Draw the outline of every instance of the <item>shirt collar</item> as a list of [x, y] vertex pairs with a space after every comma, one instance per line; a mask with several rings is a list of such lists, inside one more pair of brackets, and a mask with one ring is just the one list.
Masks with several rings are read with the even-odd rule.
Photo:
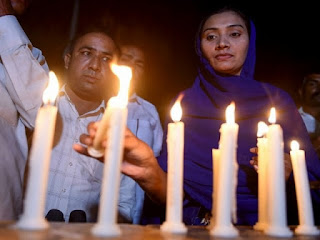
[[[95, 115], [96, 113], [101, 112], [103, 114], [105, 110], [106, 106], [105, 102], [106, 101], [102, 100], [101, 104], [95, 109], [82, 115], [83, 116], [87, 117], [87, 116], [91, 115]], [[66, 84], [64, 84], [59, 91], [59, 97], [65, 96], [69, 102], [73, 105], [74, 105], [71, 100], [66, 91]]]
[[140, 105], [141, 105], [141, 102], [139, 98], [136, 93], [133, 93], [129, 99], [129, 102], [133, 103], [136, 102]]

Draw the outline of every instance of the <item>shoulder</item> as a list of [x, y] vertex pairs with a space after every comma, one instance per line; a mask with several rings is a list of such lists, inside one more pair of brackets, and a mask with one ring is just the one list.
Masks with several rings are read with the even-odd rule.
[[137, 96], [137, 99], [138, 103], [145, 107], [149, 109], [155, 110], [156, 112], [156, 108], [155, 105], [154, 105], [150, 102], [144, 99], [139, 96]]
[[150, 116], [152, 118], [156, 120], [157, 120], [159, 119], [159, 115], [156, 106], [150, 102], [138, 96], [136, 96], [138, 104], [139, 105], [140, 105], [144, 112]]

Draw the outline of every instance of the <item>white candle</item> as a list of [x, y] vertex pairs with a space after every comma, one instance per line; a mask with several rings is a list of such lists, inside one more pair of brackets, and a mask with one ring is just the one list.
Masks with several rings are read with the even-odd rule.
[[299, 150], [299, 143], [295, 140], [291, 142], [291, 149], [290, 153], [293, 169], [296, 191], [298, 207], [299, 219], [300, 224], [295, 230], [295, 234], [308, 235], [319, 235], [320, 232], [314, 224], [312, 205], [310, 192], [310, 188], [307, 174], [307, 170], [305, 160], [305, 154], [304, 150]]
[[221, 125], [220, 131], [219, 154], [219, 164], [217, 188], [217, 194], [213, 194], [218, 197], [212, 201], [217, 201], [216, 209], [214, 209], [216, 215], [214, 219], [214, 225], [210, 232], [212, 236], [223, 237], [234, 237], [238, 236], [238, 231], [232, 224], [231, 216], [235, 215], [236, 209], [235, 210], [236, 205], [237, 165], [236, 156], [237, 140], [239, 125], [235, 123], [234, 116], [235, 106], [233, 102], [226, 108], [226, 117], [227, 121]]
[[33, 137], [32, 150], [31, 148], [29, 163], [29, 174], [28, 181], [24, 203], [24, 209], [22, 215], [17, 223], [17, 227], [21, 229], [38, 230], [47, 228], [48, 224], [44, 217], [44, 210], [50, 162], [55, 126], [57, 112], [57, 108], [53, 105], [59, 89], [58, 81], [54, 73], [50, 71], [49, 76], [49, 83], [43, 95], [43, 100], [44, 106], [40, 108], [37, 115]]
[[[109, 121], [114, 108], [113, 106], [107, 106], [107, 109], [106, 109], [104, 114], [99, 124], [95, 137], [93, 141], [93, 145], [88, 148], [88, 153], [93, 157], [102, 157], [104, 154], [104, 149], [102, 146], [102, 142], [106, 135], [107, 131], [110, 126]], [[121, 102], [118, 104], [125, 106], [126, 109], [128, 98], [128, 91], [132, 74], [131, 68], [126, 66], [119, 66], [115, 64], [112, 64], [111, 67], [113, 72], [120, 78], [121, 78], [121, 84], [117, 99]], [[107, 105], [113, 104], [111, 103], [115, 100], [113, 100], [110, 99]]]
[[161, 226], [161, 230], [165, 232], [176, 233], [178, 234], [187, 232], [187, 229], [182, 221], [183, 199], [183, 171], [184, 149], [184, 123], [180, 121], [182, 115], [182, 111], [180, 103], [180, 97], [174, 105], [171, 110], [171, 115], [174, 122], [168, 124], [167, 146], [168, 152], [168, 164], [167, 185], [166, 208], [166, 220]]
[[117, 223], [118, 199], [120, 183], [120, 167], [122, 162], [124, 137], [127, 119], [127, 108], [129, 84], [132, 76], [130, 68], [123, 66], [117, 66], [113, 65], [112, 69], [119, 78], [120, 80], [120, 88], [118, 96], [111, 98], [108, 103], [107, 109], [105, 113], [109, 115], [107, 118], [107, 122], [99, 125], [98, 130], [106, 123], [106, 133], [107, 145], [105, 150], [103, 182], [102, 181], [98, 221], [91, 230], [93, 234], [100, 237], [106, 237], [117, 236], [121, 234], [120, 228]]
[[268, 198], [267, 200], [268, 192], [268, 181], [267, 177], [268, 169], [268, 162], [267, 139], [265, 136], [268, 130], [268, 126], [262, 121], [258, 123], [257, 143], [258, 151], [258, 222], [254, 225], [254, 229], [259, 230], [264, 230], [268, 223]]
[[276, 109], [272, 108], [270, 114], [269, 122], [272, 124], [269, 127], [267, 135], [269, 159], [268, 178], [268, 200], [269, 204], [268, 225], [265, 229], [265, 233], [268, 235], [280, 237], [288, 237], [292, 236], [292, 232], [289, 229], [287, 225], [286, 197], [285, 180], [284, 155], [283, 132], [281, 127], [279, 124], [275, 124], [276, 121], [275, 110]]
[[214, 227], [217, 209], [218, 188], [219, 172], [220, 154], [220, 153], [219, 149], [212, 149], [213, 170], [213, 183], [212, 202], [212, 212], [211, 210], [212, 216], [210, 222], [210, 226], [209, 224], [208, 229], [212, 229]]

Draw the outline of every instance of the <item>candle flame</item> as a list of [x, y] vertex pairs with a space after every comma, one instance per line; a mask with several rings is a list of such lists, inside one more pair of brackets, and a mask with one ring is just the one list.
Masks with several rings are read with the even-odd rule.
[[274, 107], [272, 107], [270, 111], [270, 115], [268, 120], [271, 124], [275, 124], [276, 122], [276, 111]]
[[181, 100], [183, 96], [184, 95], [180, 95], [171, 109], [170, 114], [171, 112], [171, 117], [174, 122], [179, 122], [181, 119], [182, 115]]
[[296, 151], [299, 150], [299, 146], [300, 147], [298, 142], [296, 140], [292, 140], [294, 141], [291, 141], [291, 149], [292, 151]]
[[47, 88], [44, 90], [43, 95], [43, 103], [46, 104], [53, 104], [55, 100], [59, 90], [59, 84], [56, 76], [54, 72], [52, 71], [50, 71], [49, 74], [49, 80]]
[[231, 103], [226, 109], [226, 122], [230, 124], [233, 123], [235, 123], [235, 104], [236, 103], [232, 102]]
[[263, 137], [268, 131], [268, 127], [266, 123], [262, 121], [261, 120], [258, 124], [257, 138], [258, 137]]
[[111, 65], [111, 69], [114, 74], [119, 78], [120, 82], [120, 86], [118, 94], [116, 98], [118, 100], [113, 102], [118, 104], [116, 105], [122, 106], [126, 106], [128, 102], [128, 93], [132, 76], [132, 71], [130, 67], [122, 65], [118, 65], [113, 63]]

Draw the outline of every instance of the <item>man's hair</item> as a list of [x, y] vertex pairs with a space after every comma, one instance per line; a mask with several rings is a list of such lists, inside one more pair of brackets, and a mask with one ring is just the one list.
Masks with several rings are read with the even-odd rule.
[[80, 38], [85, 35], [91, 33], [101, 33], [109, 37], [114, 41], [117, 51], [116, 50], [116, 55], [119, 55], [119, 48], [117, 44], [114, 39], [115, 39], [113, 35], [112, 31], [111, 31], [105, 27], [97, 25], [89, 25], [77, 31], [75, 35], [71, 41], [69, 41], [69, 42], [65, 48], [63, 54], [63, 58], [66, 54], [70, 54], [73, 52], [75, 45]]

